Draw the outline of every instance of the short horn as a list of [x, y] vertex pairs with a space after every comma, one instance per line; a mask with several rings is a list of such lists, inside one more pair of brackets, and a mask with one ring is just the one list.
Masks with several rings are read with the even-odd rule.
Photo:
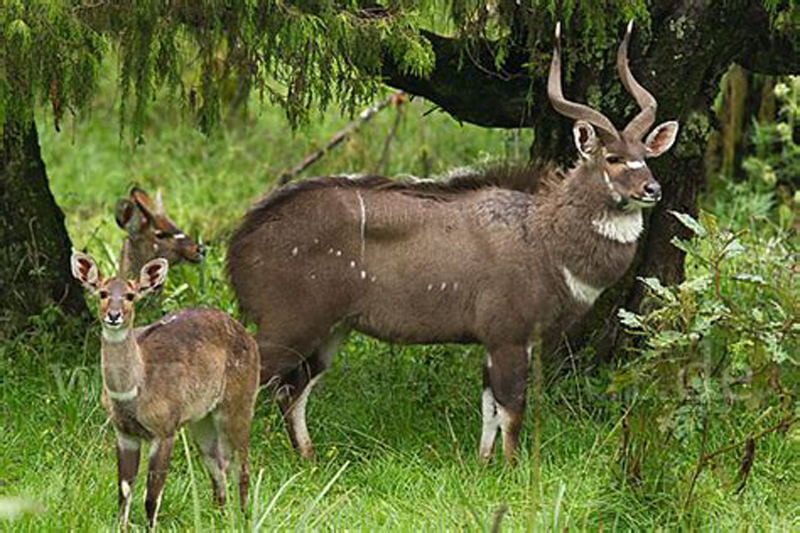
[[641, 110], [637, 116], [632, 119], [623, 132], [626, 137], [639, 139], [648, 131], [655, 121], [657, 105], [656, 99], [634, 79], [629, 67], [628, 48], [633, 26], [633, 19], [628, 24], [626, 33], [619, 48], [617, 62], [618, 71], [622, 82], [627, 91], [634, 97]]
[[601, 113], [588, 106], [566, 100], [562, 94], [561, 77], [561, 49], [560, 34], [561, 26], [560, 22], [556, 25], [554, 50], [548, 80], [548, 96], [554, 109], [559, 113], [570, 118], [586, 121], [598, 128], [600, 136], [606, 141], [612, 139], [619, 139], [619, 134], [610, 120]]

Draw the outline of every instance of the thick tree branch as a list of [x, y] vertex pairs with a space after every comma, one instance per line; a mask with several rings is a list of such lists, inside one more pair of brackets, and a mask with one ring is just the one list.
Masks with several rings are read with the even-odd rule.
[[[651, 9], [653, 34], [648, 49], [643, 51], [634, 41], [632, 67], [645, 86], [659, 98], [660, 108], [670, 116], [683, 115], [689, 106], [676, 100], [681, 99], [691, 104], [701, 104], [685, 89], [687, 81], [696, 83], [699, 77], [705, 85], [716, 82], [721, 74], [735, 61], [751, 70], [769, 74], [800, 73], [800, 57], [797, 40], [790, 34], [775, 33], [770, 26], [769, 17], [760, 0], [745, 2], [679, 2], [660, 0]], [[529, 54], [521, 49], [512, 50], [500, 73], [488, 52], [492, 43], [478, 41], [467, 54], [463, 41], [426, 32], [425, 37], [430, 41], [436, 56], [436, 65], [428, 78], [403, 73], [387, 53], [382, 73], [387, 84], [430, 100], [460, 120], [483, 126], [511, 128], [536, 125], [539, 116], [552, 112], [544, 97], [546, 69], [541, 69], [542, 75], [531, 79], [524, 66]], [[570, 87], [564, 90], [577, 99], [589, 85], [598, 83], [603, 90], [608, 83], [618, 83], [613, 77], [600, 78], [608, 69], [598, 69], [596, 65], [583, 65], [575, 76], [580, 87]], [[612, 116], [623, 114], [621, 109], [605, 110]], [[616, 48], [612, 45], [607, 55], [612, 58]], [[550, 49], [537, 50], [536, 54], [548, 54]]]

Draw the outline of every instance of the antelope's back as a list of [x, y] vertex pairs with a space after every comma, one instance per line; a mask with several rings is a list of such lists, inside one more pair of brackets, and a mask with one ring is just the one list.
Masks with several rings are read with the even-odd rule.
[[[248, 319], [272, 331], [299, 330], [298, 322], [331, 326], [347, 316], [381, 315], [386, 317], [399, 313], [405, 317], [386, 320], [403, 322], [411, 314], [427, 320], [428, 313], [418, 307], [428, 299], [418, 299], [416, 292], [433, 292], [434, 285], [441, 293], [469, 294], [471, 280], [489, 269], [507, 267], [501, 261], [525, 234], [520, 223], [529, 211], [531, 195], [518, 191], [525, 186], [502, 187], [502, 180], [530, 177], [535, 187], [538, 171], [523, 167], [524, 172], [507, 173], [501, 177], [483, 172], [438, 183], [397, 182], [380, 177], [348, 178], [327, 178], [308, 180], [279, 189], [251, 209], [231, 239], [227, 267], [241, 309]], [[443, 315], [441, 299], [430, 302], [430, 314]], [[377, 336], [382, 327], [364, 327]], [[464, 306], [460, 299], [452, 305]], [[410, 298], [407, 306], [400, 305]]]

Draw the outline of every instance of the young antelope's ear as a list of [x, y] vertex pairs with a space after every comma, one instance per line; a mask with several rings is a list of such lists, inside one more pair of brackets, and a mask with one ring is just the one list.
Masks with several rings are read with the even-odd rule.
[[138, 291], [140, 295], [145, 295], [156, 290], [163, 285], [166, 279], [168, 268], [168, 261], [163, 258], [157, 258], [150, 261], [143, 266], [140, 272], [138, 287]]
[[118, 225], [122, 229], [127, 229], [127, 226], [134, 214], [135, 206], [128, 198], [123, 198], [118, 200], [115, 206], [115, 219]]
[[598, 148], [599, 144], [594, 128], [591, 124], [582, 120], [578, 120], [573, 127], [573, 132], [575, 144], [582, 158], [588, 159], [592, 156], [593, 152]]
[[678, 122], [674, 121], [670, 121], [661, 124], [654, 129], [648, 136], [645, 141], [646, 157], [658, 157], [671, 148], [675, 141], [678, 131]]
[[72, 274], [82, 285], [86, 289], [93, 293], [97, 290], [101, 280], [100, 274], [95, 262], [91, 256], [74, 250], [71, 259], [71, 270]]

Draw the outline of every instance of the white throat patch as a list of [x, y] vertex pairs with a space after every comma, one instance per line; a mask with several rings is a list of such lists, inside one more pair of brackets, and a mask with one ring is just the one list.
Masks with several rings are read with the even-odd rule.
[[605, 212], [598, 218], [592, 220], [592, 224], [596, 232], [605, 237], [614, 241], [626, 244], [635, 242], [641, 233], [643, 228], [643, 221], [641, 209], [638, 208], [631, 211], [617, 214], [612, 214]]
[[566, 267], [562, 267], [563, 276], [572, 296], [578, 301], [590, 305], [592, 305], [602, 292], [604, 288], [598, 288], [584, 282], [578, 278]]
[[102, 330], [102, 336], [104, 341], [111, 343], [119, 343], [124, 341], [127, 339], [130, 329], [131, 328], [126, 327], [114, 328], [103, 325]]

